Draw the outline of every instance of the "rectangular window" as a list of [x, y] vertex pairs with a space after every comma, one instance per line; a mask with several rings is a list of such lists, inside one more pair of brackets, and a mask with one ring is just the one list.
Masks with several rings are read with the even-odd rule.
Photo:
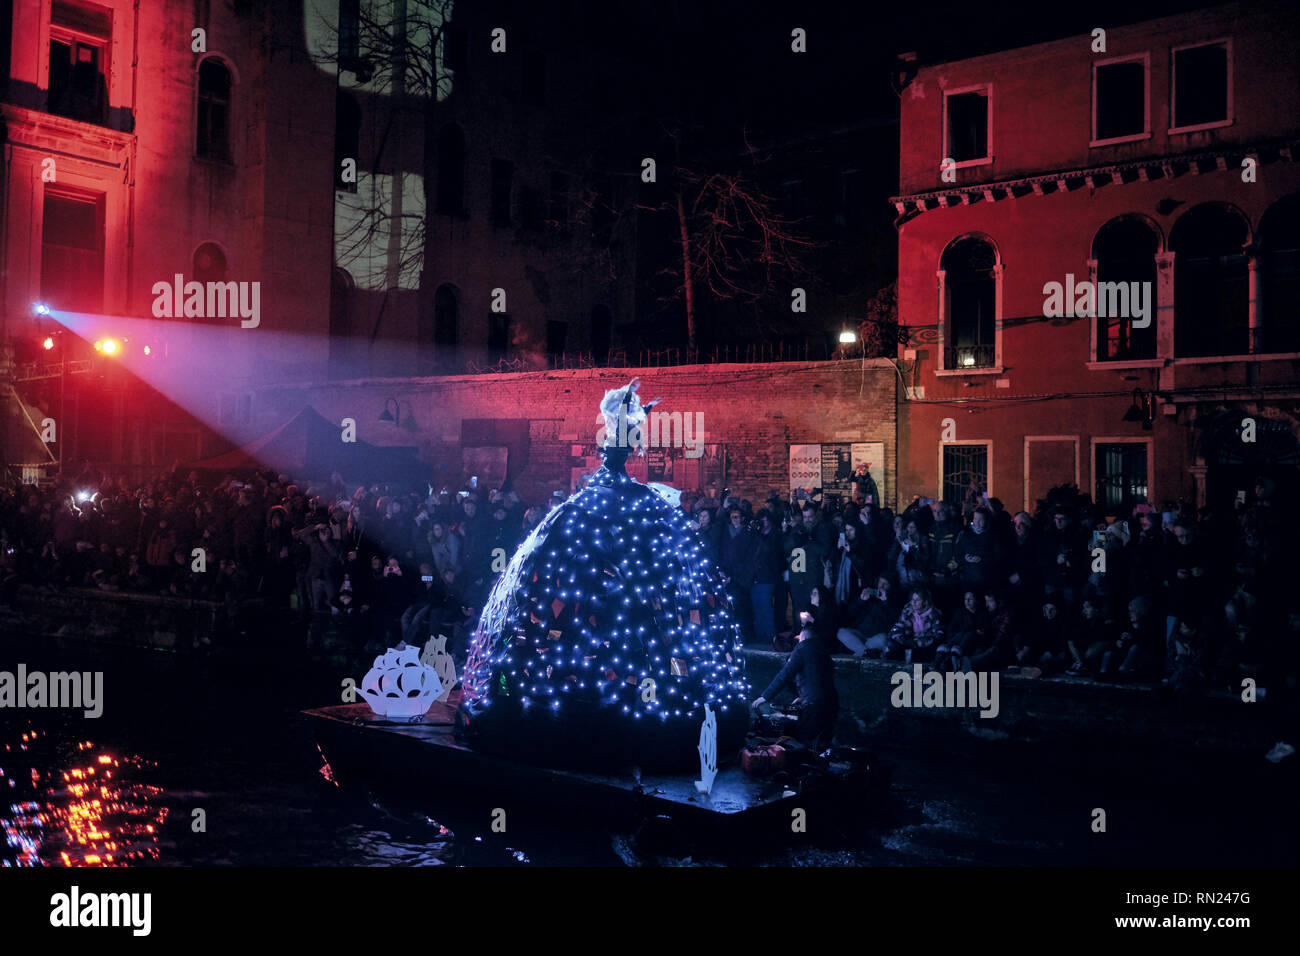
[[43, 205], [41, 264], [41, 295], [43, 300], [66, 310], [80, 312], [99, 312], [102, 307], [104, 252], [103, 196], [46, 189]]
[[112, 19], [111, 10], [93, 5], [56, 0], [51, 7], [51, 19], [49, 49], [48, 108], [50, 112], [85, 122], [106, 125], [108, 120], [108, 54], [110, 47]]
[[547, 320], [547, 354], [551, 356], [558, 356], [564, 353], [566, 344], [568, 323], [561, 321]]
[[454, 72], [461, 72], [466, 70], [468, 46], [466, 30], [462, 25], [452, 22], [444, 24], [442, 33], [443, 55], [443, 64], [445, 68]]
[[[229, 139], [231, 92], [231, 74], [225, 66], [215, 59], [207, 59], [200, 65], [198, 81], [196, 147], [196, 156], [229, 163], [231, 155]], [[335, 175], [341, 175], [341, 165]]]
[[494, 225], [506, 226], [511, 223], [511, 204], [514, 164], [505, 160], [493, 159], [491, 165], [491, 218]]
[[345, 68], [359, 59], [360, 47], [360, 0], [339, 0], [338, 53], [340, 62]]
[[945, 122], [944, 137], [944, 158], [950, 158], [957, 164], [968, 163], [975, 164], [991, 161], [990, 131], [991, 125], [991, 88], [986, 86], [976, 89], [959, 91], [946, 94], [944, 102]]
[[508, 313], [494, 313], [489, 313], [488, 344], [489, 362], [498, 362], [508, 357], [511, 333], [511, 319]]
[[987, 443], [968, 444], [942, 444], [942, 480], [941, 499], [958, 508], [962, 508], [970, 491], [972, 480], [976, 482], [979, 492], [988, 492], [989, 462], [989, 447]]
[[1093, 74], [1093, 117], [1092, 146], [1142, 137], [1148, 133], [1147, 82], [1147, 64], [1144, 56], [1094, 65]]
[[520, 191], [519, 204], [519, 215], [521, 224], [525, 229], [535, 230], [540, 228], [542, 223], [541, 196], [537, 188], [530, 186], [523, 186]]
[[1095, 501], [1107, 514], [1116, 514], [1130, 511], [1134, 504], [1148, 501], [1147, 458], [1147, 443], [1098, 443], [1095, 447], [1095, 472], [1096, 490]]
[[1174, 50], [1172, 58], [1173, 78], [1173, 132], [1186, 131], [1230, 124], [1232, 120], [1231, 85], [1231, 49], [1228, 40]]

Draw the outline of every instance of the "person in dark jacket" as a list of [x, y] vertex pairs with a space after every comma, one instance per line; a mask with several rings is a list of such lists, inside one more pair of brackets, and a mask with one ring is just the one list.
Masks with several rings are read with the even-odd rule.
[[751, 545], [744, 574], [740, 578], [749, 582], [750, 600], [753, 608], [755, 641], [770, 642], [776, 634], [773, 596], [776, 583], [780, 578], [783, 565], [783, 559], [779, 530], [775, 528], [770, 513], [765, 510], [759, 512], [756, 529], [751, 532]]
[[1164, 637], [1160, 625], [1154, 617], [1152, 602], [1144, 596], [1138, 596], [1129, 601], [1129, 624], [1122, 632], [1112, 648], [1103, 655], [1101, 674], [1106, 679], [1134, 679], [1158, 673], [1163, 664], [1163, 651]]
[[1096, 673], [1100, 666], [1104, 653], [1114, 645], [1111, 620], [1107, 619], [1105, 598], [1095, 594], [1089, 594], [1082, 602], [1080, 611], [1067, 626], [1067, 646], [1073, 662], [1068, 671], [1072, 676]]
[[949, 622], [944, 643], [937, 648], [935, 661], [936, 667], [942, 670], [960, 670], [962, 663], [976, 646], [980, 646], [984, 639], [989, 615], [984, 606], [981, 593], [973, 589], [966, 589], [963, 593], [963, 603], [952, 615]]
[[1058, 599], [1049, 597], [1044, 600], [1040, 616], [1028, 634], [1016, 635], [1016, 662], [1021, 665], [1021, 676], [1037, 677], [1043, 674], [1051, 675], [1065, 669], [1068, 654], [1067, 645], [1066, 618], [1062, 614]]
[[889, 576], [881, 575], [876, 579], [874, 588], [864, 588], [857, 599], [848, 606], [845, 613], [849, 626], [839, 629], [836, 636], [839, 642], [860, 658], [867, 652], [882, 653], [886, 650], [890, 631], [902, 611], [902, 599]]
[[858, 519], [857, 538], [861, 543], [861, 551], [863, 563], [862, 576], [863, 582], [873, 581], [885, 570], [886, 556], [892, 541], [892, 531], [876, 504], [865, 504], [859, 510]]
[[908, 589], [923, 587], [930, 581], [933, 569], [933, 550], [928, 537], [924, 536], [915, 521], [908, 521], [904, 533], [894, 543], [889, 553], [891, 569], [902, 587]]
[[828, 643], [814, 630], [813, 625], [806, 625], [800, 630], [798, 643], [782, 668], [752, 705], [754, 710], [792, 686], [797, 696], [793, 705], [799, 716], [793, 737], [802, 742], [814, 741], [819, 743], [829, 741], [834, 732], [839, 710], [839, 698], [834, 682], [834, 668]]
[[986, 623], [983, 635], [967, 648], [967, 653], [962, 662], [962, 672], [996, 670], [1010, 662], [1014, 653], [1015, 616], [1007, 600], [997, 590], [985, 594]]
[[1063, 508], [1059, 507], [1052, 512], [1052, 525], [1042, 535], [1040, 549], [1040, 564], [1044, 570], [1044, 595], [1063, 601], [1066, 609], [1074, 609], [1089, 567], [1088, 555], [1083, 538], [1073, 522], [1072, 516]]
[[1206, 597], [1213, 591], [1214, 582], [1206, 573], [1209, 562], [1209, 555], [1203, 543], [1199, 540], [1197, 528], [1191, 522], [1180, 519], [1172, 525], [1173, 545], [1167, 548], [1164, 555], [1164, 580], [1167, 594], [1165, 641], [1171, 641], [1177, 621], [1181, 619], [1200, 619], [1207, 607]]
[[714, 511], [706, 509], [696, 510], [693, 525], [700, 537], [705, 557], [709, 560], [716, 571], [719, 563], [719, 534], [722, 529], [714, 521]]
[[879, 505], [880, 499], [877, 485], [869, 470], [869, 463], [859, 466], [853, 477], [853, 481], [855, 488], [855, 498], [863, 503]]
[[783, 537], [783, 546], [786, 557], [789, 589], [795, 624], [798, 627], [798, 614], [808, 606], [812, 588], [824, 580], [823, 560], [829, 559], [831, 549], [823, 546], [823, 539], [814, 509], [810, 505], [802, 513], [802, 520], [788, 528]]
[[970, 527], [960, 533], [957, 538], [954, 550], [954, 557], [957, 563], [957, 577], [964, 591], [974, 590], [981, 593], [989, 588], [994, 582], [999, 560], [997, 543], [991, 528], [991, 515], [987, 508], [980, 507], [973, 513]]
[[741, 627], [742, 635], [746, 641], [752, 640], [754, 632], [754, 616], [749, 597], [752, 567], [750, 561], [754, 545], [752, 531], [746, 527], [745, 516], [738, 506], [732, 505], [725, 511], [726, 520], [718, 534], [719, 567], [727, 579], [727, 589], [732, 601], [733, 611]]
[[956, 551], [961, 535], [965, 534], [959, 521], [953, 520], [953, 509], [945, 501], [939, 501], [933, 506], [934, 520], [926, 536], [928, 540], [932, 575], [931, 581], [938, 606], [945, 611], [957, 602], [957, 592], [964, 585], [961, 576], [964, 565]]
[[1041, 571], [1039, 566], [1040, 546], [1033, 519], [1028, 513], [1021, 511], [1013, 519], [1014, 542], [1005, 557], [1005, 581], [1009, 588], [1008, 601], [1024, 616], [1029, 608], [1036, 607], [1041, 599], [1042, 589]]

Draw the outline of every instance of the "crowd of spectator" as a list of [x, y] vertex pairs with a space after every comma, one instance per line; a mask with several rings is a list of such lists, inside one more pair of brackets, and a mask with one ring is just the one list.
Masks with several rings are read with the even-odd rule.
[[473, 488], [422, 495], [377, 485], [349, 488], [337, 474], [317, 487], [295, 484], [288, 475], [256, 474], [243, 480], [229, 476], [207, 485], [193, 471], [132, 485], [121, 479], [84, 473], [77, 480], [47, 487], [28, 485], [0, 491], [0, 578], [6, 603], [21, 584], [50, 588], [80, 587], [216, 601], [227, 606], [231, 622], [246, 628], [250, 604], [262, 612], [343, 616], [368, 647], [404, 640], [415, 644], [440, 631], [453, 637], [462, 656], [469, 631], [496, 572], [544, 511], [525, 507], [514, 492]]
[[1056, 487], [1031, 513], [1012, 513], [974, 484], [959, 502], [916, 498], [899, 514], [878, 506], [875, 485], [861, 480], [853, 495], [792, 503], [773, 492], [761, 508], [712, 489], [687, 504], [711, 556], [725, 574], [747, 639], [790, 649], [787, 625], [804, 620], [836, 652], [916, 663], [943, 670], [998, 670], [1030, 677], [1077, 676], [1104, 680], [1150, 682], [1184, 696], [1216, 689], [1241, 691], [1243, 678], [1293, 692], [1300, 667], [1300, 594], [1288, 586], [1298, 526], [1272, 479], [1260, 478], [1249, 501], [1224, 514], [1179, 503], [1158, 510], [1143, 502], [1109, 517], [1074, 486]]
[[[883, 507], [871, 476], [861, 473], [852, 495], [797, 502], [773, 492], [759, 508], [712, 487], [681, 499], [712, 561], [725, 577], [747, 641], [787, 648], [804, 620], [836, 651], [959, 670], [1016, 670], [1026, 676], [1074, 675], [1157, 682], [1181, 694], [1240, 686], [1241, 677], [1294, 682], [1300, 637], [1300, 597], [1285, 580], [1297, 524], [1266, 477], [1234, 514], [1197, 513], [1184, 503], [1157, 510], [1144, 503], [1109, 517], [1071, 486], [1054, 489], [1033, 514], [1010, 512], [974, 485], [961, 502], [916, 498], [898, 515]], [[460, 655], [493, 580], [520, 542], [565, 493], [529, 507], [514, 491], [476, 487], [422, 493], [373, 485], [349, 488], [338, 475], [311, 487], [269, 472], [205, 483], [197, 473], [175, 474], [138, 484], [88, 473], [58, 485], [0, 490], [0, 576], [6, 601], [19, 584], [158, 594], [222, 602], [235, 622], [251, 598], [280, 613], [344, 616], [369, 646], [448, 633]]]

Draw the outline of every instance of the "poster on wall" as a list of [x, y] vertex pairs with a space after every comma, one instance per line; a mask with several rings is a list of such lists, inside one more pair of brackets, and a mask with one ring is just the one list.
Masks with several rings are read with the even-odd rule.
[[653, 447], [646, 450], [646, 464], [647, 480], [665, 483], [672, 483], [674, 471], [673, 462], [673, 449], [662, 447]]
[[885, 482], [884, 455], [884, 442], [869, 442], [865, 443], [852, 443], [851, 448], [851, 471], [856, 474], [859, 468], [864, 465], [875, 482], [879, 495], [879, 500], [873, 502], [878, 506], [883, 506], [884, 502], [889, 500]]
[[833, 498], [849, 498], [852, 494], [852, 484], [851, 447], [850, 443], [828, 443], [820, 445], [820, 484], [824, 495]]
[[789, 453], [790, 468], [790, 490], [791, 500], [805, 500], [811, 497], [814, 489], [821, 486], [821, 445], [791, 445]]

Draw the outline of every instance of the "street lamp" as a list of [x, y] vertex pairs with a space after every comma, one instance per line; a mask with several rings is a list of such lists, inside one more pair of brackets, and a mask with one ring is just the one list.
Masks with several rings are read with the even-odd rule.
[[1134, 423], [1140, 422], [1144, 430], [1149, 430], [1153, 428], [1154, 409], [1153, 395], [1143, 392], [1142, 388], [1134, 388], [1132, 395], [1132, 404], [1123, 417], [1124, 422]]
[[842, 329], [839, 334], [838, 340], [840, 344], [845, 345], [854, 343], [856, 340], [856, 333], [847, 329]]

